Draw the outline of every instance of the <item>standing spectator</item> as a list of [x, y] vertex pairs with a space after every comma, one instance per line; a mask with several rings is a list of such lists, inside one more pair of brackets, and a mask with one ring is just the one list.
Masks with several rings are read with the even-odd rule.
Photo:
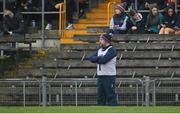
[[144, 0], [146, 1], [145, 4], [145, 9], [149, 9], [154, 6], [156, 6], [158, 9], [163, 10], [165, 7], [166, 9], [167, 4], [166, 6], [166, 1], [164, 0]]
[[88, 1], [86, 0], [79, 0], [79, 18], [83, 17], [87, 8], [88, 8]]
[[[135, 9], [136, 5], [135, 7], [136, 3], [135, 2], [136, 0], [122, 0], [122, 2], [126, 2], [127, 6], [126, 4], [126, 10], [128, 10]], [[137, 0], [137, 7], [138, 9], [143, 10], [145, 9], [144, 4], [145, 4], [145, 0]]]
[[[46, 12], [53, 11], [57, 11], [56, 6], [56, 4], [63, 2], [63, 0], [44, 0], [45, 10]], [[47, 24], [45, 28], [47, 30], [51, 30], [52, 28], [52, 23], [53, 19], [52, 21], [52, 15], [48, 14], [47, 13], [46, 18]]]
[[106, 35], [101, 35], [99, 40], [101, 48], [94, 54], [90, 57], [90, 61], [97, 64], [97, 89], [98, 87], [97, 104], [99, 105], [105, 105], [116, 106], [117, 104], [115, 89], [116, 70], [116, 64], [117, 52], [115, 48], [110, 43], [112, 38], [111, 35], [110, 35], [104, 34]]
[[40, 6], [41, 8], [41, 0], [17, 0], [17, 6], [19, 11], [30, 11], [28, 12], [37, 11], [41, 11]]
[[146, 23], [145, 27], [147, 32], [150, 33], [159, 33], [160, 27], [163, 22], [163, 16], [160, 12], [159, 14], [157, 7], [153, 6], [150, 10], [149, 15], [147, 17]]
[[73, 15], [75, 8], [76, 5], [75, 4], [74, 0], [67, 0], [66, 7], [67, 5], [66, 9], [67, 13], [67, 18], [68, 24], [66, 28], [68, 30], [73, 29]]
[[172, 7], [168, 7], [166, 13], [164, 17], [164, 23], [161, 25], [162, 27], [160, 30], [159, 34], [167, 34], [174, 33], [175, 32], [174, 28], [176, 23], [176, 15], [174, 9]]
[[128, 16], [125, 11], [126, 4], [124, 1], [124, 3], [116, 5], [115, 8], [115, 15], [111, 18], [110, 27], [109, 34], [121, 34], [126, 33], [127, 29], [127, 23], [126, 25], [128, 18]]
[[176, 19], [176, 23], [174, 28], [175, 30], [175, 34], [180, 34], [180, 15], [178, 15]]
[[[24, 25], [24, 21], [23, 17], [20, 13], [16, 12], [14, 11], [16, 11], [12, 5], [11, 4], [7, 4], [5, 10], [4, 9], [3, 20], [3, 29], [4, 35], [23, 35], [24, 33], [24, 29], [25, 29]], [[15, 47], [15, 45], [13, 42], [13, 47]]]
[[[17, 10], [21, 12], [30, 12], [41, 11], [41, 0], [15, 0], [17, 1], [16, 5], [17, 3]], [[29, 14], [28, 15], [24, 15], [24, 19], [26, 20], [26, 24], [28, 25], [31, 24], [32, 26], [32, 21], [34, 20], [35, 21], [39, 20], [37, 19], [39, 15], [37, 16], [38, 15]]]
[[129, 14], [129, 18], [127, 22], [127, 25], [129, 29], [128, 32], [131, 33], [143, 33], [144, 27], [143, 21], [143, 17], [142, 17], [141, 13], [138, 13], [137, 10], [131, 9], [133, 10], [130, 10]]

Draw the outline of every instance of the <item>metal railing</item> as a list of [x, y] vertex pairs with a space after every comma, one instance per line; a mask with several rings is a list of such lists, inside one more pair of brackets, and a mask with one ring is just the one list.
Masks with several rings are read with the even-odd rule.
[[[0, 105], [3, 106], [48, 106], [46, 105], [53, 106], [55, 105], [60, 106], [68, 106], [66, 105], [75, 106], [85, 106], [96, 105], [96, 100], [97, 96], [96, 79], [85, 79], [63, 80], [56, 80], [48, 81], [47, 78], [43, 77], [42, 80], [28, 80], [30, 81], [24, 80], [0, 80]], [[117, 79], [116, 83], [116, 87], [117, 99], [120, 105], [128, 105], [143, 106], [144, 93], [143, 92], [143, 84], [141, 80], [139, 79]]]
[[[18, 79], [10, 80], [0, 80], [0, 105], [3, 106], [61, 106], [85, 106], [96, 105], [97, 92], [96, 83], [97, 85], [96, 79], [73, 79], [49, 80], [45, 77], [42, 77], [42, 80], [16, 80]], [[135, 106], [164, 106], [162, 105], [180, 106], [180, 78], [167, 78], [151, 79], [147, 76], [142, 79], [134, 78], [118, 78], [116, 81], [116, 91], [118, 104], [122, 106], [123, 105], [128, 106], [126, 105]]]
[[114, 7], [116, 3], [117, 2], [109, 2], [107, 8], [107, 25], [111, 24], [110, 23], [110, 19], [114, 13], [114, 10], [113, 11], [111, 15], [111, 6], [113, 6], [113, 10], [114, 8]]
[[[64, 37], [64, 32], [66, 25], [66, 5], [65, 4], [67, 3], [60, 3], [59, 5], [58, 3], [59, 12], [61, 12], [63, 13], [59, 13], [59, 34], [61, 38]], [[66, 1], [67, 0], [65, 0], [65, 1]]]

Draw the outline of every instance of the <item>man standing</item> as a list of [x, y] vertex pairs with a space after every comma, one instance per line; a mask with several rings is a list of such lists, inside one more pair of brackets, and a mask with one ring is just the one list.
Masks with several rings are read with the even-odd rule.
[[103, 34], [105, 35], [101, 35], [99, 40], [101, 48], [94, 54], [89, 58], [90, 61], [97, 64], [97, 89], [98, 87], [97, 104], [99, 105], [103, 105], [116, 106], [117, 104], [115, 89], [116, 70], [116, 64], [117, 52], [115, 48], [111, 45], [111, 39], [112, 39], [111, 35]]

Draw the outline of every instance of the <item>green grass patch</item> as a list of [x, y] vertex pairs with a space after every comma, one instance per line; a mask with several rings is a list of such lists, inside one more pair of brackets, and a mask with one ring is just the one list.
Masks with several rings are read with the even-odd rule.
[[123, 107], [119, 106], [115, 107], [111, 107], [107, 106], [107, 107], [96, 106], [78, 107], [65, 106], [63, 107], [54, 106], [54, 107], [21, 107], [0, 107], [0, 113], [180, 113], [180, 107], [177, 106], [177, 107], [170, 106], [166, 107]]

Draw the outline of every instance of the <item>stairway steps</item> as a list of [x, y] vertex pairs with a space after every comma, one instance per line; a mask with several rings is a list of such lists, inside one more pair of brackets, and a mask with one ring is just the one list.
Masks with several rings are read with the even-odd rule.
[[73, 27], [74, 25], [74, 29], [85, 29], [86, 31], [87, 27], [93, 27], [100, 26], [107, 27], [109, 25], [105, 24], [74, 24]]
[[[98, 9], [93, 9], [89, 12], [92, 13], [107, 13], [107, 9], [100, 9], [96, 8]], [[110, 12], [113, 13], [114, 11], [114, 9], [110, 9]]]
[[72, 38], [62, 38], [64, 39], [60, 39], [60, 43], [63, 45], [64, 44], [85, 44], [85, 42], [75, 40]]
[[[83, 41], [74, 40], [74, 36], [77, 35], [81, 36], [82, 35], [90, 35], [88, 36], [95, 35], [99, 35], [105, 32], [92, 33], [88, 32], [87, 33], [87, 28], [90, 27], [108, 27], [107, 20], [107, 10], [108, 2], [114, 2], [114, 0], [109, 0], [105, 1], [105, 2], [98, 5], [98, 8], [93, 8], [92, 11], [88, 12], [86, 15], [86, 19], [80, 19], [78, 23], [77, 24], [73, 24], [73, 30], [65, 30], [64, 34], [66, 34], [61, 38], [59, 39], [61, 40], [60, 43], [63, 44], [83, 44]], [[113, 13], [110, 14], [113, 14], [114, 10], [114, 8], [113, 8], [109, 11]], [[87, 43], [86, 41], [85, 43]]]
[[107, 23], [107, 19], [82, 19], [78, 22], [81, 24], [106, 24]]
[[91, 13], [87, 13], [86, 16], [88, 19], [92, 19], [96, 18], [99, 19], [107, 19], [107, 14], [105, 13], [95, 13], [97, 14]]
[[107, 9], [108, 4], [106, 3], [101, 3], [103, 4], [99, 4], [98, 8], [103, 9]]

